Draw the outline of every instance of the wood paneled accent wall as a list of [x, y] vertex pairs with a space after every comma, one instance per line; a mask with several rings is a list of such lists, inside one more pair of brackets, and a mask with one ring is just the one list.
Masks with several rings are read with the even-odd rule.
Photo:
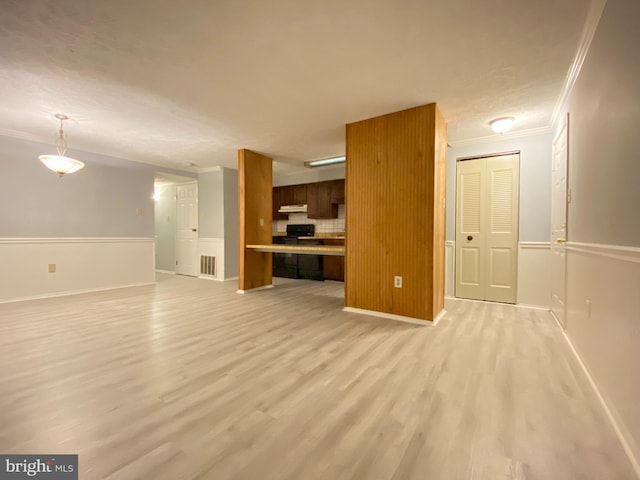
[[268, 157], [246, 149], [240, 149], [238, 153], [239, 209], [240, 230], [239, 235], [239, 290], [246, 290], [272, 284], [272, 257], [271, 253], [258, 252], [244, 248], [249, 244], [272, 244], [272, 159]]
[[[346, 224], [347, 240], [346, 251], [345, 306], [433, 321], [444, 306], [444, 263], [446, 136], [446, 124], [435, 103], [346, 125]], [[394, 276], [403, 276], [402, 288], [394, 288]]]

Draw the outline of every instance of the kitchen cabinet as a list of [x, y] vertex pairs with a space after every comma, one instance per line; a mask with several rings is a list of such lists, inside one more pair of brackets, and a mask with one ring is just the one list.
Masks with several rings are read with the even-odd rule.
[[339, 180], [334, 180], [329, 182], [331, 190], [331, 202], [337, 204], [345, 204], [345, 182], [344, 178]]
[[338, 217], [338, 205], [331, 202], [331, 182], [318, 182], [318, 183], [307, 184], [307, 197], [308, 209], [307, 216], [311, 219], [329, 219]]
[[280, 206], [280, 187], [274, 187], [272, 193], [272, 220], [284, 220], [286, 216], [282, 214], [278, 213]]
[[[323, 260], [323, 278], [326, 280], [344, 281], [344, 256], [336, 256], [326, 255]], [[325, 246], [344, 246], [344, 239], [324, 239], [323, 242]]]
[[307, 204], [308, 199], [307, 194], [308, 184], [301, 184], [299, 185], [294, 185], [290, 187], [292, 190], [292, 204], [298, 205], [299, 204]]
[[283, 186], [279, 187], [273, 187], [273, 193], [272, 208], [273, 220], [288, 220], [288, 215], [283, 213], [278, 212], [281, 206], [295, 204], [294, 197], [295, 192], [293, 186]]
[[278, 187], [280, 190], [280, 205], [290, 205], [294, 204], [293, 191], [293, 187], [291, 186], [281, 186], [283, 187]]
[[275, 187], [273, 189], [273, 201], [272, 206], [273, 220], [288, 220], [288, 215], [277, 212], [281, 206], [287, 205], [304, 204], [308, 205], [307, 217], [311, 219], [333, 219], [338, 218], [338, 204], [344, 204], [345, 198], [345, 182], [343, 178], [342, 180], [336, 180], [304, 184]]
[[286, 186], [282, 187], [274, 187], [272, 197], [272, 220], [288, 220], [288, 214], [279, 213], [278, 211], [282, 205], [288, 205], [292, 204], [293, 196], [293, 191], [290, 186]]

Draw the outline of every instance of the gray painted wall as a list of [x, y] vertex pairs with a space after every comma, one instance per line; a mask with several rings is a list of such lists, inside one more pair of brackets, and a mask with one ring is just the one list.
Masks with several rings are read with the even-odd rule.
[[[44, 167], [38, 159], [39, 155], [52, 152], [53, 145], [2, 136], [0, 140], [0, 177], [4, 185], [0, 192], [0, 237], [154, 237], [154, 203], [152, 197], [155, 172], [160, 171], [188, 176], [192, 174], [83, 151], [70, 150], [69, 155], [84, 162], [85, 168], [73, 174], [60, 178], [53, 172]], [[141, 216], [136, 213], [137, 208], [141, 208]]]
[[640, 4], [637, 0], [608, 0], [586, 58], [569, 100], [569, 185], [573, 192], [568, 212], [568, 236], [566, 306], [567, 317], [566, 331], [608, 405], [636, 460], [640, 464], [640, 422], [638, 368], [640, 364], [640, 330], [638, 326], [638, 292], [640, 285], [640, 265], [632, 255], [617, 257], [576, 251], [571, 248], [574, 242], [633, 247], [640, 247], [640, 191], [638, 184], [640, 173], [640, 54], [638, 56]]
[[199, 236], [202, 238], [224, 238], [224, 214], [223, 181], [223, 172], [220, 168], [219, 170], [210, 172], [202, 173], [198, 174], [198, 194]]
[[637, 51], [640, 44], [637, 22], [640, 18], [640, 2], [632, 0], [616, 0], [608, 2], [586, 60], [571, 95], [569, 108], [570, 114], [569, 184], [573, 194], [568, 216], [568, 237], [570, 241], [640, 247], [640, 190], [638, 183], [640, 176], [640, 56]]
[[224, 227], [225, 249], [225, 276], [226, 278], [239, 276], [239, 217], [238, 194], [238, 171], [234, 169], [223, 168], [224, 206]]
[[156, 269], [171, 271], [175, 271], [175, 252], [176, 202], [175, 198], [176, 192], [176, 184], [159, 185], [155, 190], [159, 196], [155, 203], [155, 247]]
[[[154, 176], [154, 170], [148, 166], [87, 152], [70, 151], [69, 155], [85, 162], [85, 168], [73, 174], [60, 178], [41, 164], [37, 156], [51, 151], [53, 146], [24, 140], [0, 137], [0, 176], [4, 185], [0, 192], [0, 237], [152, 237], [154, 232], [154, 205], [152, 200]], [[135, 214], [137, 208], [141, 209], [142, 215]]]
[[453, 147], [448, 149], [447, 165], [446, 207], [447, 211], [446, 226], [446, 240], [455, 240], [455, 223], [456, 175], [456, 159], [460, 158], [520, 150], [520, 199], [519, 222], [519, 241], [542, 242], [548, 242], [550, 238], [551, 184], [551, 154], [552, 134], [547, 134], [533, 136], [508, 139], [470, 146]]
[[239, 223], [238, 200], [238, 172], [234, 169], [220, 167], [218, 170], [200, 173], [198, 177], [199, 237], [204, 238], [213, 238], [224, 239], [224, 274], [225, 278], [238, 276], [239, 262]]
[[306, 171], [285, 175], [274, 172], [273, 177], [273, 186], [279, 186], [292, 185], [301, 184], [340, 179], [345, 179], [345, 165], [338, 165], [340, 166], [326, 167], [320, 167]]

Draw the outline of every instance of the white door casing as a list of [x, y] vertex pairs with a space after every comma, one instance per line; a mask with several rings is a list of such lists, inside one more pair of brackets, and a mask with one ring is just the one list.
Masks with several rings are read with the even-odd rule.
[[556, 134], [552, 147], [552, 194], [551, 219], [551, 311], [561, 325], [566, 328], [565, 300], [566, 290], [566, 249], [565, 244], [567, 236], [567, 206], [568, 200], [567, 179], [568, 145], [568, 118], [565, 117]]
[[198, 256], [198, 193], [196, 181], [183, 184], [176, 185], [176, 200], [177, 204], [176, 227], [176, 273], [179, 274], [193, 276], [198, 276], [198, 269], [199, 265]]
[[511, 303], [515, 303], [517, 294], [518, 220], [519, 190], [519, 154], [507, 154], [457, 162], [456, 253], [456, 297]]

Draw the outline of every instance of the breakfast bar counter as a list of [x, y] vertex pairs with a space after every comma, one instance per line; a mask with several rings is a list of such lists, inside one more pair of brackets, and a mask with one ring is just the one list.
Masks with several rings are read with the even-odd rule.
[[268, 244], [261, 245], [246, 245], [246, 249], [251, 249], [260, 252], [283, 253], [299, 254], [320, 255], [341, 256], [345, 256], [345, 248], [344, 246], [304, 245]]

